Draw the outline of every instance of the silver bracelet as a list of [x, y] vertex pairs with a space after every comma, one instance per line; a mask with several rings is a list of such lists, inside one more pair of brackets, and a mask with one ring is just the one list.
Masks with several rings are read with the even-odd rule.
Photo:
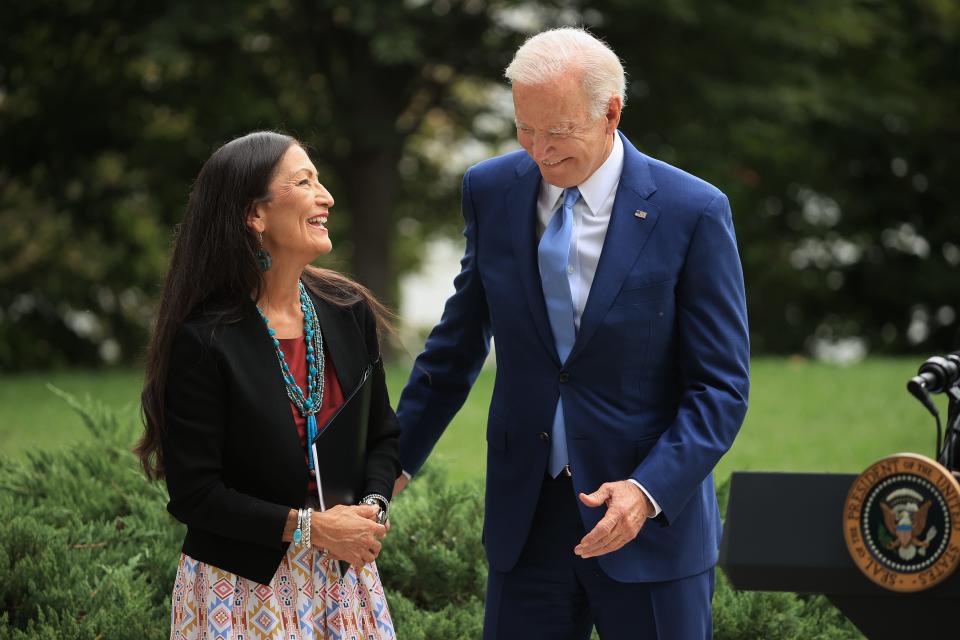
[[306, 509], [305, 524], [305, 533], [304, 533], [302, 546], [305, 548], [310, 548], [311, 544], [311, 533], [312, 517], [313, 509], [311, 508]]
[[292, 540], [295, 545], [300, 546], [303, 539], [303, 531], [304, 509], [298, 509], [297, 516], [297, 522], [296, 527], [292, 534]]

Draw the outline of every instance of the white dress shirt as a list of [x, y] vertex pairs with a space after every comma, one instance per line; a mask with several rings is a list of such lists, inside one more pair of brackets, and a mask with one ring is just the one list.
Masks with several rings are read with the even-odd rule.
[[[624, 151], [620, 137], [615, 132], [613, 148], [605, 161], [588, 179], [578, 186], [581, 196], [574, 206], [570, 253], [567, 271], [574, 308], [575, 329], [579, 330], [582, 316], [596, 272], [608, 227], [623, 166]], [[562, 203], [563, 188], [542, 181], [537, 201], [538, 239]], [[645, 493], [654, 508], [654, 517], [661, 512], [660, 506], [644, 487], [634, 479], [628, 479]]]

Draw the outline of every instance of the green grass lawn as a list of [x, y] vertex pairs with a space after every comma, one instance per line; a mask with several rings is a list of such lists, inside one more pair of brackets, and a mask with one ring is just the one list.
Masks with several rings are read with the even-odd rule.
[[[761, 358], [753, 361], [751, 403], [745, 424], [735, 444], [718, 466], [718, 480], [727, 477], [732, 470], [800, 470], [858, 472], [880, 457], [904, 450], [932, 456], [934, 429], [932, 418], [905, 390], [905, 382], [915, 371], [920, 359], [872, 359], [846, 368], [795, 359]], [[76, 415], [46, 387], [47, 382], [80, 397], [88, 396], [124, 410], [134, 420], [142, 373], [131, 369], [97, 372], [40, 373], [0, 377], [0, 452], [21, 456], [31, 449], [59, 447], [89, 436]], [[482, 477], [485, 464], [484, 424], [495, 372], [483, 371], [468, 401], [440, 441], [432, 458], [444, 461], [453, 480]], [[388, 384], [395, 404], [409, 368], [396, 365], [388, 369]]]
[[133, 419], [136, 415], [143, 373], [133, 370], [108, 370], [101, 371], [44, 372], [0, 377], [0, 453], [22, 455], [30, 449], [61, 447], [89, 436], [79, 417], [68, 407], [66, 403], [47, 388], [49, 383], [82, 399], [87, 396], [113, 408], [121, 409]]

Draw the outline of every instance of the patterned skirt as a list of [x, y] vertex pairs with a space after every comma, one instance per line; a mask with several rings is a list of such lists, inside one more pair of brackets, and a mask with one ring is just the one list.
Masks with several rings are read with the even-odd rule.
[[396, 637], [375, 562], [356, 570], [352, 565], [342, 579], [336, 562], [314, 548], [303, 549], [291, 544], [272, 580], [266, 586], [181, 554], [172, 597], [171, 640], [390, 640]]

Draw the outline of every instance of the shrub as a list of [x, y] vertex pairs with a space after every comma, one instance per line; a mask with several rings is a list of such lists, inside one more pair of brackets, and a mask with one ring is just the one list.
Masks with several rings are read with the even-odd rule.
[[392, 528], [378, 563], [399, 634], [403, 639], [478, 638], [481, 634], [487, 569], [483, 548], [480, 540], [483, 506], [482, 489], [479, 482], [453, 484], [447, 483], [442, 469], [428, 466], [395, 501], [391, 513]]
[[96, 439], [61, 451], [31, 453], [24, 464], [0, 458], [0, 610], [0, 639], [13, 638], [165, 638], [168, 634], [169, 587], [176, 568], [177, 554], [183, 530], [166, 515], [164, 489], [145, 481], [128, 449], [130, 434], [116, 414], [92, 403], [85, 408], [75, 404]]
[[[129, 449], [137, 427], [132, 411], [115, 412], [95, 402], [79, 402], [64, 395], [95, 437], [67, 449], [30, 453], [24, 463], [0, 456], [0, 623], [0, 640], [25, 638], [78, 639], [168, 638], [170, 594], [185, 528], [166, 513], [167, 494], [163, 484], [147, 483]], [[394, 619], [403, 639], [478, 638], [481, 629], [486, 567], [480, 539], [483, 494], [478, 484], [448, 485], [441, 469], [426, 470], [395, 503], [392, 513], [392, 530], [379, 561]]]
[[[80, 403], [65, 395], [96, 438], [60, 451], [31, 453], [23, 463], [0, 457], [0, 639], [158, 639], [168, 637], [170, 593], [176, 569], [184, 528], [165, 512], [166, 488], [146, 481], [129, 449], [138, 426], [132, 411], [118, 413], [93, 402]], [[483, 500], [480, 482], [450, 484], [441, 468], [428, 466], [393, 505], [391, 534], [378, 561], [398, 633], [403, 640], [444, 640], [480, 638], [487, 565], [480, 540]], [[721, 640], [768, 638], [816, 640], [858, 638], [858, 634], [826, 600], [781, 593], [735, 593], [718, 572], [714, 614], [715, 637]]]

